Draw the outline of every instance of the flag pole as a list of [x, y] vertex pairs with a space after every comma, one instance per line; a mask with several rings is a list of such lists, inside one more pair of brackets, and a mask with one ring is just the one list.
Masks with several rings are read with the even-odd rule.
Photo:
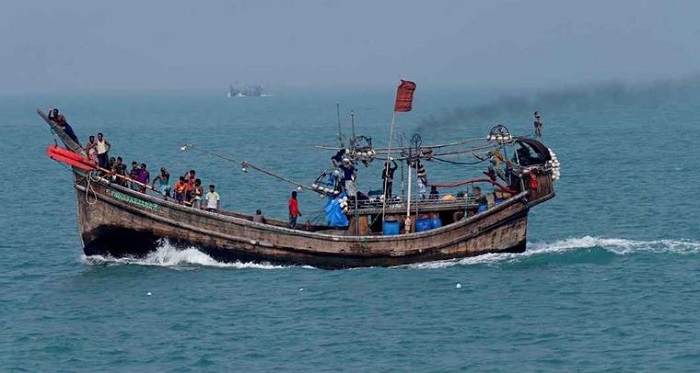
[[[396, 112], [406, 112], [411, 110], [413, 96], [416, 86], [415, 82], [408, 81], [401, 79], [399, 86], [397, 88], [397, 94], [391, 121], [389, 141], [388, 144], [387, 160], [385, 164], [384, 194], [382, 209], [382, 221], [384, 221], [386, 209], [387, 198], [386, 193], [387, 181], [386, 174], [388, 173], [389, 165], [389, 160], [391, 157], [391, 148], [393, 136]], [[406, 219], [406, 233], [410, 232], [410, 163], [409, 165], [409, 212], [408, 210], [409, 215]]]
[[[388, 176], [387, 175], [389, 166], [389, 160], [391, 157], [391, 150], [392, 142], [394, 127], [396, 111], [394, 110], [392, 114], [390, 129], [390, 135], [389, 137], [387, 159], [385, 163], [385, 170], [384, 176]], [[382, 210], [382, 223], [384, 222], [387, 197], [386, 191], [388, 180], [386, 177], [384, 179], [384, 186], [383, 190], [384, 192]]]

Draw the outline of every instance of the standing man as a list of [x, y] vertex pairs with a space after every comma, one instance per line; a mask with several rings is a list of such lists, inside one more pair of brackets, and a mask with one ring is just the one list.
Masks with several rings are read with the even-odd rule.
[[203, 189], [201, 179], [195, 179], [195, 180], [192, 193], [192, 207], [196, 208], [197, 209], [201, 209], [201, 205], [203, 194]]
[[91, 135], [90, 137], [89, 135], [89, 140], [85, 148], [86, 151], [88, 155], [88, 158], [96, 164], [98, 164], [97, 150], [96, 149], [97, 144], [95, 138], [95, 136]]
[[534, 114], [535, 119], [534, 123], [535, 131], [535, 136], [541, 138], [542, 136], [542, 129], [543, 123], [542, 123], [540, 115], [538, 111], [535, 111]]
[[[215, 190], [215, 185], [209, 185], [209, 191], [205, 197], [206, 203], [206, 210], [212, 212], [218, 212], [220, 208], [220, 198], [219, 194]], [[180, 179], [184, 181], [183, 178]]]
[[108, 152], [111, 148], [111, 144], [104, 138], [103, 133], [99, 132], [97, 136], [97, 141], [95, 147], [96, 147], [99, 167], [106, 169], [110, 168], [109, 167], [109, 157]]
[[125, 165], [121, 156], [117, 157], [115, 166], [116, 174], [122, 176], [117, 179], [117, 184], [122, 186], [126, 186], [127, 184], [126, 179], [125, 179], [127, 175], [126, 174], [127, 168], [126, 163]]
[[196, 178], [195, 174], [196, 174], [195, 170], [189, 170], [184, 176], [187, 183], [186, 193], [185, 198], [185, 203], [188, 204], [192, 204], [194, 185]]
[[[162, 167], [159, 174], [154, 178], [152, 183], [152, 187], [160, 192], [163, 196], [165, 200], [170, 196], [171, 188], [169, 182], [170, 175], [166, 168]], [[155, 187], [157, 181], [159, 186], [157, 189]]]
[[343, 177], [344, 185], [345, 192], [349, 198], [355, 198], [357, 193], [357, 189], [354, 183], [356, 172], [356, 168], [352, 164], [348, 158], [343, 158], [342, 163], [339, 167], [343, 173]]
[[420, 160], [416, 160], [417, 178], [417, 183], [419, 195], [420, 195], [422, 200], [426, 198], [427, 187], [428, 183], [427, 174], [425, 167]]
[[[129, 174], [129, 178], [133, 181], [138, 181], [141, 170], [139, 167], [138, 163], [136, 161], [132, 161], [132, 168]], [[135, 182], [131, 182], [131, 189], [136, 190], [138, 190], [138, 186]]]
[[302, 215], [299, 210], [298, 202], [297, 197], [297, 192], [292, 190], [291, 197], [288, 202], [289, 210], [289, 228], [295, 229], [297, 225], [297, 218]]
[[173, 190], [174, 192], [175, 199], [178, 204], [183, 205], [184, 203], [184, 199], [186, 190], [186, 186], [187, 184], [185, 180], [184, 176], [181, 176], [174, 186]]
[[[385, 163], [383, 173], [382, 171], [383, 189], [383, 194], [385, 199], [388, 199], [392, 197], [392, 193], [393, 181], [394, 174], [398, 167], [394, 159], [390, 157], [388, 161]], [[389, 162], [392, 162], [391, 167]]]
[[139, 185], [139, 191], [142, 193], [146, 193], [146, 190], [148, 185], [150, 181], [150, 174], [145, 163], [141, 163], [141, 168], [137, 178], [137, 181], [141, 183], [143, 185]]

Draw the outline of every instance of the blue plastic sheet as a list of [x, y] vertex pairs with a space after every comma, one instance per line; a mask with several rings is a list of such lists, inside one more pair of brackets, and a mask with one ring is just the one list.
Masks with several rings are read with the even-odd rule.
[[331, 196], [328, 197], [328, 200], [324, 208], [326, 213], [326, 223], [331, 226], [343, 227], [347, 227], [349, 223], [347, 217], [340, 206], [340, 199], [343, 195], [343, 194], [337, 199]]

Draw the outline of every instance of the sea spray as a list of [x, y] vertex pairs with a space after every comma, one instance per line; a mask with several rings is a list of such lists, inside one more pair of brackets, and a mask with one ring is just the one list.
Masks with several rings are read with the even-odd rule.
[[242, 269], [277, 269], [288, 268], [284, 266], [261, 263], [243, 262], [237, 262], [229, 263], [217, 261], [194, 247], [190, 247], [185, 249], [178, 249], [166, 241], [161, 244], [156, 250], [143, 257], [127, 257], [117, 258], [110, 256], [92, 255], [94, 256], [82, 256], [82, 261], [87, 264], [97, 265], [112, 264], [121, 265], [128, 264], [150, 266], [169, 267], [179, 269], [190, 268], [194, 266]]

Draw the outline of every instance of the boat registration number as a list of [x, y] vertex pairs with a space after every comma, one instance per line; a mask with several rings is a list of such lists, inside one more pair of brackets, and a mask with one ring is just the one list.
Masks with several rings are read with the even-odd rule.
[[116, 199], [138, 206], [155, 212], [158, 208], [158, 205], [154, 203], [141, 200], [132, 196], [130, 196], [120, 192], [111, 190], [107, 190], [108, 194], [109, 194]]

